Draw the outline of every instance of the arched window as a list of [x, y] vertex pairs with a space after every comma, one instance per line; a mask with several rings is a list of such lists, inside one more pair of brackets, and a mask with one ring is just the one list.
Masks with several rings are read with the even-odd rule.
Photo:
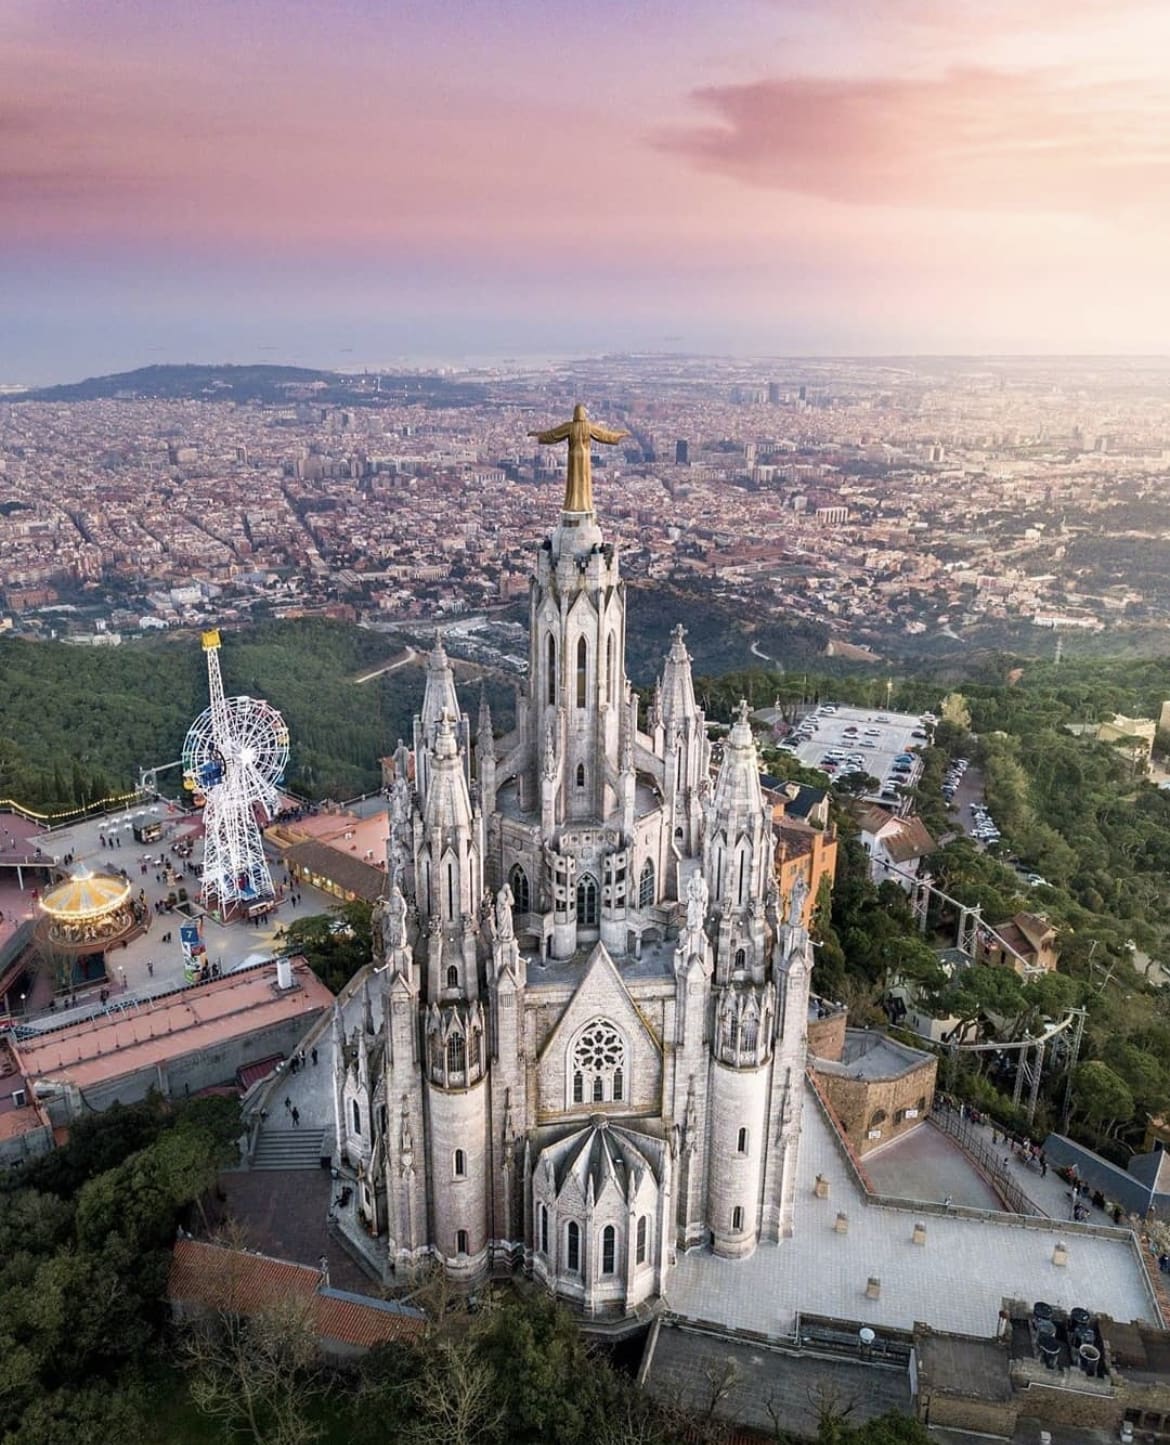
[[608, 700], [611, 706], [615, 703], [616, 695], [615, 654], [615, 643], [614, 636], [611, 632], [607, 638], [606, 664], [607, 682], [607, 692]]
[[602, 1255], [601, 1274], [606, 1275], [612, 1275], [615, 1271], [616, 1239], [616, 1232], [614, 1226], [608, 1225], [603, 1229], [602, 1238]]
[[747, 853], [745, 849], [741, 849], [739, 856], [738, 903], [742, 905], [745, 900], [745, 893], [747, 878]]
[[586, 685], [588, 652], [586, 640], [583, 635], [578, 641], [576, 675], [576, 706], [583, 709], [586, 705]]
[[676, 767], [676, 790], [681, 790], [683, 786], [683, 768], [684, 752], [680, 738], [677, 746]]
[[869, 1128], [873, 1129], [877, 1128], [887, 1120], [887, 1115], [884, 1110], [878, 1109], [872, 1114], [869, 1124]]
[[465, 1041], [463, 1035], [456, 1033], [449, 1038], [447, 1044], [447, 1069], [450, 1074], [462, 1073], [465, 1069], [466, 1057]]
[[446, 985], [448, 989], [456, 989], [458, 986], [458, 970], [456, 966], [452, 965], [447, 968], [446, 975]]
[[466, 1178], [465, 1151], [457, 1148], [454, 1152], [453, 1171], [456, 1178]]
[[597, 882], [591, 874], [585, 872], [578, 880], [576, 892], [577, 921], [579, 926], [590, 927], [597, 926], [599, 919], [599, 898]]
[[469, 1063], [472, 1070], [479, 1069], [481, 1061], [481, 1044], [482, 1034], [474, 1029], [470, 1037], [469, 1054]]
[[540, 1208], [540, 1250], [547, 1258], [549, 1251], [549, 1216], [547, 1206], [541, 1203]]
[[578, 763], [576, 771], [576, 787], [582, 790], [585, 786], [585, 768], [583, 763]]
[[567, 1228], [567, 1267], [569, 1271], [580, 1272], [580, 1230], [578, 1224], [570, 1221]]
[[735, 969], [739, 970], [746, 968], [746, 952], [744, 948], [740, 948], [736, 950], [734, 962]]
[[638, 1220], [636, 1230], [636, 1264], [642, 1264], [646, 1262], [647, 1254], [648, 1216], [642, 1215]]
[[621, 1101], [625, 1094], [624, 1082], [626, 1055], [624, 1038], [612, 1024], [602, 1019], [594, 1019], [581, 1034], [573, 1047], [571, 1066], [573, 1070], [573, 1103]]
[[529, 884], [526, 873], [522, 867], [515, 865], [511, 871], [509, 879], [509, 885], [513, 895], [515, 912], [526, 915], [530, 910], [530, 895]]
[[759, 1020], [754, 1016], [749, 1016], [744, 1019], [740, 1043], [740, 1048], [745, 1051], [753, 1051], [757, 1048], [759, 1029]]
[[360, 1109], [358, 1101], [355, 1098], [352, 1103], [353, 1133], [360, 1138], [362, 1132], [361, 1127], [361, 1118]]
[[741, 1127], [738, 1132], [737, 1145], [737, 1152], [742, 1155], [748, 1154], [748, 1131], [745, 1127]]
[[454, 921], [456, 914], [454, 899], [454, 868], [453, 863], [449, 861], [446, 868], [447, 886], [447, 915], [449, 920]]
[[456, 1255], [466, 1255], [469, 1253], [468, 1240], [468, 1234], [466, 1230], [461, 1229], [456, 1232]]
[[744, 1214], [742, 1206], [737, 1206], [733, 1209], [732, 1218], [732, 1231], [737, 1232], [742, 1231]]
[[638, 903], [640, 909], [644, 910], [653, 906], [655, 899], [655, 871], [653, 862], [648, 858], [645, 862], [640, 874]]
[[547, 640], [547, 703], [555, 705], [557, 699], [557, 674], [556, 641], [554, 636], [550, 633]]

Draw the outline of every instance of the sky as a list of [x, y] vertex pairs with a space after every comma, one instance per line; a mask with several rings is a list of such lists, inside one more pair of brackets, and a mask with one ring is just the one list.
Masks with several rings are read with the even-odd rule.
[[1158, 0], [319, 0], [0, 0], [0, 383], [62, 380], [166, 360], [266, 360], [345, 367], [642, 350], [737, 354], [1126, 353], [1170, 350], [1170, 2]]

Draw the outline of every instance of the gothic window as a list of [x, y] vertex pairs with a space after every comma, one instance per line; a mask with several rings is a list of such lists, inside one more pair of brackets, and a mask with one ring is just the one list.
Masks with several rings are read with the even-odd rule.
[[456, 989], [458, 986], [458, 971], [456, 966], [452, 965], [447, 968], [446, 975], [446, 985], [448, 989]]
[[555, 705], [557, 698], [556, 674], [557, 670], [556, 657], [556, 644], [555, 637], [550, 633], [547, 640], [547, 703]]
[[577, 921], [580, 926], [588, 927], [597, 926], [599, 919], [599, 898], [597, 882], [591, 874], [585, 872], [578, 881], [576, 892]]
[[580, 1272], [580, 1230], [578, 1224], [570, 1221], [567, 1228], [567, 1267], [570, 1272]]
[[573, 1103], [581, 1103], [587, 1099], [591, 1102], [621, 1101], [624, 1097], [625, 1043], [617, 1029], [606, 1020], [593, 1020], [578, 1038], [573, 1050]]
[[747, 878], [747, 855], [746, 850], [741, 850], [739, 856], [738, 899], [738, 903], [742, 905], [745, 900], [745, 889]]
[[461, 1229], [456, 1232], [456, 1255], [466, 1255], [469, 1253], [468, 1242], [468, 1234], [466, 1230]]
[[452, 863], [448, 862], [446, 870], [447, 882], [447, 916], [453, 922], [456, 916], [454, 898], [454, 868]]
[[456, 1033], [451, 1036], [447, 1043], [447, 1069], [449, 1074], [458, 1074], [464, 1071], [466, 1063], [466, 1052], [464, 1035]]
[[642, 868], [639, 881], [639, 908], [644, 910], [652, 907], [655, 899], [655, 869], [652, 861], [647, 859]]
[[361, 1136], [361, 1120], [360, 1109], [358, 1101], [355, 1098], [352, 1102], [353, 1130], [354, 1134], [359, 1137]]
[[576, 787], [582, 790], [585, 786], [585, 768], [583, 763], [578, 763], [576, 771]]
[[511, 871], [509, 885], [513, 894], [515, 911], [520, 914], [527, 914], [530, 910], [530, 897], [529, 884], [526, 873], [522, 867], [516, 864]]
[[754, 1017], [747, 1017], [743, 1023], [740, 1045], [741, 1049], [748, 1052], [753, 1052], [757, 1046], [759, 1027], [759, 1020]]
[[602, 1255], [601, 1274], [606, 1275], [612, 1275], [615, 1271], [616, 1239], [616, 1232], [614, 1226], [608, 1225], [603, 1229], [602, 1238]]
[[683, 786], [683, 765], [684, 755], [681, 739], [677, 747], [676, 770], [676, 789], [681, 790]]
[[611, 706], [615, 703], [616, 686], [615, 671], [615, 650], [614, 635], [610, 633], [607, 639], [606, 669], [607, 677], [608, 699]]
[[746, 968], [746, 951], [742, 948], [736, 950], [734, 965], [735, 969], [740, 970]]
[[468, 1054], [470, 1069], [475, 1070], [481, 1066], [481, 1034], [477, 1031], [473, 1031], [470, 1038]]
[[454, 1152], [453, 1171], [456, 1178], [462, 1178], [466, 1177], [466, 1166], [465, 1153], [463, 1149], [456, 1149]]
[[540, 1251], [547, 1257], [549, 1250], [549, 1217], [547, 1205], [540, 1204]]
[[636, 1264], [642, 1264], [646, 1262], [647, 1252], [648, 1216], [644, 1215], [638, 1219], [636, 1231]]
[[583, 635], [578, 641], [577, 654], [576, 681], [576, 706], [583, 709], [586, 705], [586, 693], [587, 661], [588, 653], [586, 640]]
[[739, 1233], [743, 1228], [743, 1207], [737, 1206], [733, 1209], [732, 1218], [732, 1230]]

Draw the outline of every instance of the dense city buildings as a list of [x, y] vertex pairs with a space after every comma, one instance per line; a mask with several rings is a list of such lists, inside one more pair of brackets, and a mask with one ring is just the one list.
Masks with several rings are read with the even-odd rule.
[[665, 356], [413, 378], [279, 379], [257, 400], [238, 400], [227, 384], [157, 397], [133, 380], [88, 399], [6, 399], [0, 406], [0, 565], [6, 626], [109, 644], [142, 631], [268, 615], [324, 614], [388, 624], [492, 613], [505, 621], [493, 645], [516, 666], [524, 657], [521, 630], [509, 637], [507, 604], [527, 593], [526, 520], [561, 477], [554, 452], [526, 438], [532, 422], [586, 394], [630, 437], [596, 459], [598, 489], [629, 580], [698, 591], [742, 610], [772, 605], [818, 629], [826, 649], [848, 657], [936, 655], [979, 643], [1051, 650], [1044, 632], [1144, 634], [1170, 622], [1159, 496], [1170, 446], [1170, 406], [1159, 364], [1006, 360], [736, 362]]

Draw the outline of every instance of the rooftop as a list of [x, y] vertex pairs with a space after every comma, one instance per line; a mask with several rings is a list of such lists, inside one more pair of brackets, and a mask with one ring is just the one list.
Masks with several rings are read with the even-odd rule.
[[16, 1046], [24, 1074], [32, 1081], [64, 1077], [82, 1089], [186, 1054], [212, 1048], [224, 1040], [269, 1027], [287, 1019], [332, 1006], [334, 996], [303, 961], [293, 965], [294, 988], [281, 992], [276, 989], [274, 965], [256, 968], [154, 998], [134, 1010], [100, 1016], [25, 1039]]
[[[1080, 1304], [1118, 1320], [1158, 1320], [1156, 1308], [1134, 1241], [1063, 1224], [1003, 1215], [869, 1205], [845, 1162], [823, 1113], [810, 1093], [805, 1103], [796, 1192], [795, 1235], [779, 1244], [762, 1244], [748, 1260], [720, 1259], [702, 1249], [683, 1254], [666, 1287], [666, 1306], [680, 1316], [779, 1337], [792, 1333], [799, 1311], [905, 1329], [922, 1320], [935, 1328], [980, 1337], [993, 1336], [1004, 1299], [1045, 1299], [1066, 1309]], [[912, 1244], [912, 1226], [921, 1219], [927, 1227], [926, 1246]], [[1068, 1245], [1067, 1266], [1051, 1263], [1057, 1241]], [[829, 1198], [816, 1198], [814, 1187], [818, 1173], [830, 1182]], [[868, 1278], [880, 1278], [880, 1299], [866, 1297]], [[838, 1211], [848, 1215], [848, 1232], [834, 1230]]]

